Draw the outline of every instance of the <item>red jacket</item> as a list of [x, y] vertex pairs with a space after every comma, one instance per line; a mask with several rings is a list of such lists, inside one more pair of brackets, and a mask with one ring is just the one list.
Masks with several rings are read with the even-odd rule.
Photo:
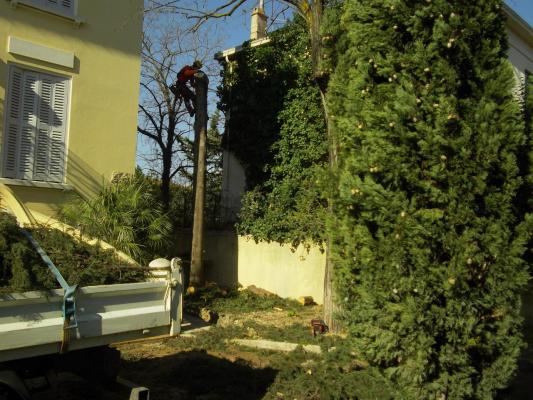
[[180, 83], [184, 83], [188, 81], [194, 77], [194, 75], [200, 70], [187, 65], [186, 65], [178, 72], [177, 77], [177, 81]]

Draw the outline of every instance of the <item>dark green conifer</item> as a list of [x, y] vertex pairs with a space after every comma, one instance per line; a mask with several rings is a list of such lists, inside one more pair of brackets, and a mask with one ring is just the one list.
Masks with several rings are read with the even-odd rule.
[[338, 151], [338, 165], [335, 171], [334, 216], [329, 225], [344, 319], [357, 350], [374, 366], [379, 366], [398, 389], [398, 399], [492, 399], [497, 389], [505, 387], [516, 368], [516, 361], [523, 345], [521, 336], [520, 295], [529, 277], [523, 257], [531, 226], [531, 218], [516, 212], [514, 206], [521, 181], [516, 154], [525, 142], [523, 116], [511, 92], [515, 83], [506, 55], [506, 37], [501, 0], [462, 1], [456, 0], [353, 0], [345, 3], [341, 23], [342, 34], [336, 39], [338, 61], [329, 89], [330, 116]]

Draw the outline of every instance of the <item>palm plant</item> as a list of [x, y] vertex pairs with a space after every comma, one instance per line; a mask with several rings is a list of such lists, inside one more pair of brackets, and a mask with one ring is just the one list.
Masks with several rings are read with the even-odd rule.
[[81, 234], [105, 241], [134, 259], [142, 262], [148, 260], [167, 246], [172, 227], [170, 221], [157, 198], [151, 191], [151, 187], [143, 175], [137, 173], [132, 176], [123, 177], [118, 182], [105, 185], [99, 194], [88, 201], [78, 200], [65, 206], [62, 211], [62, 217], [66, 222], [80, 230]]

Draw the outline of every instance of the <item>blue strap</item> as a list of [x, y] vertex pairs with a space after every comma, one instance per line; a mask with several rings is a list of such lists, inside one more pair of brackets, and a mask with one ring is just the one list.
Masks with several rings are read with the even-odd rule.
[[73, 328], [77, 327], [75, 293], [77, 289], [78, 285], [74, 285], [70, 286], [63, 277], [60, 272], [42, 248], [29, 232], [24, 229], [21, 229], [22, 232], [32, 245], [55, 277], [64, 291], [62, 310], [63, 316], [66, 323], [66, 328]]

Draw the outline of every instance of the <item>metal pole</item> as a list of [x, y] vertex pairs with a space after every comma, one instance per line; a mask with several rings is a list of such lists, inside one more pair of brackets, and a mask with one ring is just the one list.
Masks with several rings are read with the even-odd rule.
[[209, 80], [207, 76], [204, 72], [200, 71], [195, 76], [195, 83], [196, 97], [195, 110], [196, 110], [194, 127], [195, 131], [196, 156], [195, 175], [195, 197], [191, 257], [190, 286], [203, 286], [205, 279], [204, 273], [203, 252], [204, 212], [205, 200], [206, 159], [207, 129], [207, 93]]

